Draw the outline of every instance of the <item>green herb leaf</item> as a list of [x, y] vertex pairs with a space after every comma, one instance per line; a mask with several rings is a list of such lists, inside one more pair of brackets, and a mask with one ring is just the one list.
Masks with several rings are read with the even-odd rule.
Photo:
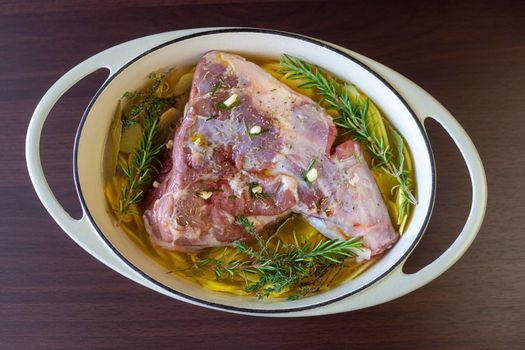
[[256, 231], [253, 223], [248, 220], [245, 216], [240, 215], [236, 217], [236, 224], [243, 227], [249, 234], [255, 235], [256, 233]]
[[214, 85], [211, 91], [210, 95], [212, 98], [221, 86], [221, 82], [219, 81], [217, 81]]

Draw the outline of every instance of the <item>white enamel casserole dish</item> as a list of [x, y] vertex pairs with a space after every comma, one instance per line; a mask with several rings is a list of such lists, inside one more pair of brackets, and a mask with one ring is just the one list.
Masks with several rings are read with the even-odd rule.
[[[26, 154], [29, 173], [37, 194], [50, 214], [68, 235], [88, 252], [106, 265], [135, 282], [175, 299], [210, 308], [239, 313], [266, 316], [308, 316], [350, 311], [382, 303], [404, 295], [426, 284], [444, 272], [464, 254], [477, 234], [483, 219], [487, 197], [485, 173], [477, 151], [466, 133], [450, 113], [426, 92], [396, 72], [368, 58], [332, 44], [293, 34], [259, 29], [231, 28], [185, 30], [160, 34], [135, 40], [113, 47], [90, 58], [70, 70], [49, 89], [36, 108], [28, 129], [26, 144]], [[354, 83], [377, 104], [397, 130], [403, 135], [413, 155], [417, 188], [418, 203], [404, 235], [381, 259], [362, 275], [326, 292], [295, 301], [279, 300], [258, 301], [253, 297], [242, 297], [206, 290], [173, 274], [169, 274], [141, 251], [113, 222], [105, 200], [102, 161], [104, 147], [117, 101], [123, 93], [140, 87], [149, 72], [176, 65], [183, 66], [195, 64], [200, 56], [211, 49], [227, 51], [254, 56], [277, 58], [284, 53], [299, 57], [326, 69], [343, 79]], [[414, 274], [405, 274], [402, 270], [403, 264], [422, 236], [430, 218], [434, 202], [436, 178], [433, 155], [422, 123], [429, 116], [440, 123], [456, 143], [467, 165], [472, 185], [472, 205], [464, 227], [455, 241], [438, 259]], [[100, 68], [107, 68], [110, 74], [91, 102], [80, 121], [74, 148], [74, 168], [75, 182], [83, 210], [83, 217], [79, 220], [72, 219], [60, 205], [49, 188], [42, 170], [39, 153], [40, 134], [48, 113], [59, 98], [82, 78]]]

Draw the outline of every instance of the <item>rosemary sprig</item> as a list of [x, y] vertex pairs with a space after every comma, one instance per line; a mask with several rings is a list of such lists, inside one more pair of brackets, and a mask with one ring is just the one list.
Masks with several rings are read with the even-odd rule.
[[[298, 288], [289, 296], [290, 300], [318, 291], [331, 275], [331, 271], [337, 273], [337, 269], [343, 266], [345, 259], [355, 257], [357, 252], [364, 248], [359, 237], [348, 240], [332, 240], [322, 241], [315, 245], [308, 243], [302, 246], [278, 242], [276, 248], [271, 251], [266, 248], [266, 243], [257, 235], [258, 245], [265, 247], [265, 249], [256, 250], [238, 240], [233, 245], [240, 257], [230, 261], [225, 261], [209, 258], [199, 260], [194, 264], [196, 269], [210, 268], [215, 274], [217, 279], [231, 278], [237, 276], [243, 277], [245, 281], [245, 291], [249, 293], [255, 293], [258, 299], [266, 298], [272, 293], [279, 293], [286, 289], [292, 290]], [[257, 279], [247, 278], [248, 274]], [[240, 220], [245, 224], [244, 220]]]
[[142, 132], [142, 136], [138, 146], [131, 154], [126, 163], [121, 165], [121, 169], [124, 175], [124, 181], [119, 196], [119, 206], [117, 210], [118, 218], [119, 223], [125, 219], [127, 215], [137, 214], [134, 205], [140, 202], [144, 194], [145, 189], [152, 181], [154, 176], [157, 171], [156, 165], [160, 164], [157, 158], [164, 145], [159, 139], [158, 132], [158, 125], [160, 116], [171, 106], [175, 104], [174, 98], [162, 98], [159, 92], [159, 88], [163, 81], [165, 75], [155, 72], [148, 75], [148, 79], [152, 80], [151, 86], [144, 91], [126, 92], [123, 96], [132, 104], [122, 118], [123, 128], [128, 127], [136, 123], [140, 124]]
[[298, 87], [303, 88], [313, 89], [327, 109], [337, 111], [337, 116], [333, 118], [336, 126], [348, 130], [356, 140], [362, 142], [371, 152], [373, 159], [373, 165], [380, 168], [386, 173], [395, 178], [398, 184], [393, 190], [397, 188], [402, 199], [399, 207], [398, 220], [408, 213], [411, 205], [416, 205], [417, 201], [410, 189], [410, 179], [404, 168], [404, 158], [401, 153], [397, 160], [393, 157], [390, 147], [385, 145], [384, 140], [373, 133], [368, 123], [367, 117], [369, 106], [369, 99], [362, 101], [358, 98], [351, 100], [349, 93], [349, 85], [338, 81], [334, 78], [324, 74], [320, 68], [309, 64], [295, 57], [288, 55], [282, 55], [280, 62], [282, 68], [279, 72], [291, 80], [302, 80]]
[[158, 161], [156, 157], [162, 149], [164, 145], [156, 142], [157, 127], [159, 114], [158, 108], [154, 106], [149, 106], [143, 119], [142, 130], [143, 134], [138, 147], [130, 156], [128, 162], [120, 167], [125, 176], [125, 180], [120, 192], [118, 214], [120, 223], [128, 214], [137, 214], [131, 209], [132, 205], [138, 203], [143, 196], [145, 186], [151, 182], [154, 174], [157, 170], [155, 166], [157, 165]]

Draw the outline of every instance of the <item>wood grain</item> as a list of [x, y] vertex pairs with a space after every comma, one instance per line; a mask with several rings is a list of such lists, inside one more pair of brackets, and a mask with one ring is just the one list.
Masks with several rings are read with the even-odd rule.
[[[0, 1], [0, 107], [2, 123], [0, 130], [0, 233], [0, 349], [149, 349], [172, 348], [195, 349], [290, 349], [299, 348], [390, 349], [525, 349], [525, 245], [523, 237], [525, 223], [524, 196], [525, 160], [522, 144], [525, 127], [525, 2], [517, 1], [359, 2], [287, 1], [89, 1]], [[99, 51], [129, 39], [160, 32], [192, 27], [236, 25], [274, 28], [314, 36], [352, 49], [391, 67], [418, 83], [446, 106], [470, 134], [484, 161], [489, 183], [489, 204], [484, 225], [468, 253], [443, 276], [412, 294], [383, 305], [351, 313], [303, 319], [269, 319], [232, 315], [187, 305], [140, 287], [100, 264], [69, 239], [47, 214], [35, 195], [24, 164], [24, 136], [33, 108], [52, 83], [72, 66]], [[436, 122], [426, 123], [438, 165], [438, 188], [436, 208], [428, 231], [405, 267], [413, 273], [433, 260], [453, 241], [467, 216], [471, 192], [466, 170], [454, 145]], [[72, 139], [82, 111], [107, 74], [101, 70], [82, 81], [64, 96], [52, 112], [44, 130], [42, 157], [50, 183], [62, 204], [76, 217], [80, 212], [71, 174]]]

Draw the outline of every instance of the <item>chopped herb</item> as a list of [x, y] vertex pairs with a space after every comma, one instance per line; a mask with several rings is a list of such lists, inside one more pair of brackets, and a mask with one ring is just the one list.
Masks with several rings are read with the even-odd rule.
[[219, 81], [217, 81], [213, 87], [211, 91], [210, 95], [212, 98], [221, 86], [221, 82]]
[[207, 121], [212, 120], [217, 118], [218, 116], [219, 115], [215, 114], [213, 115], [212, 115], [206, 118], [205, 121]]
[[245, 229], [247, 233], [254, 235], [256, 234], [256, 231], [253, 223], [249, 221], [250, 220], [245, 217], [246, 216], [240, 215], [236, 217], [236, 219], [235, 223]]
[[228, 198], [230, 200], [234, 200], [238, 198], [234, 195], [229, 195]]

